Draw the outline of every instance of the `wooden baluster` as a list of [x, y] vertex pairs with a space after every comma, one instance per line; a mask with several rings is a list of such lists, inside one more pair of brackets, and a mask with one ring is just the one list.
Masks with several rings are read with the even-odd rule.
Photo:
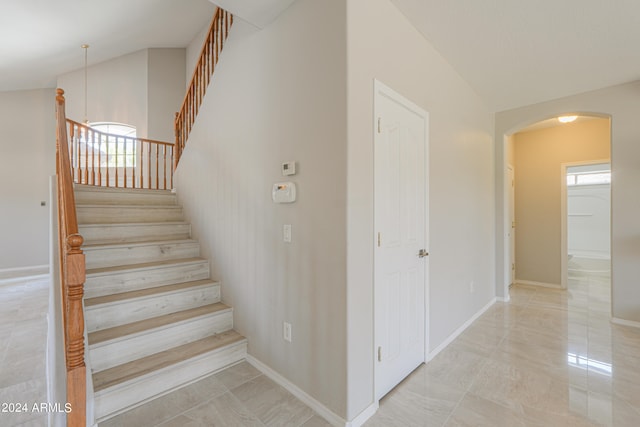
[[124, 142], [123, 157], [123, 166], [124, 172], [123, 170], [124, 180], [124, 188], [127, 188], [127, 144], [128, 138], [124, 137], [123, 138]]
[[167, 182], [166, 178], [167, 172], [167, 146], [163, 144], [163, 174], [164, 188], [166, 191], [167, 187]]
[[139, 152], [139, 156], [136, 156], [136, 162], [139, 162], [140, 167], [138, 168], [140, 169], [139, 174], [139, 188], [143, 188], [144, 184], [143, 171], [143, 166], [144, 147], [145, 141], [140, 141]]
[[159, 183], [159, 147], [156, 143], [155, 150], [156, 165], [155, 166], [156, 172], [155, 189], [159, 189], [160, 188]]
[[118, 165], [119, 161], [118, 156], [119, 158], [118, 151], [119, 153], [118, 146], [118, 139], [119, 139], [116, 135], [115, 140], [115, 187], [118, 188], [119, 186], [119, 180]]
[[[175, 153], [175, 151], [173, 146], [169, 146], [170, 156], [170, 165], [173, 165], [175, 161], [174, 151]], [[173, 189], [173, 178], [174, 168], [170, 168], [170, 172], [169, 170], [170, 176], [170, 188]]]
[[102, 187], [102, 139], [100, 135], [98, 137], [98, 185]]
[[69, 123], [69, 130], [68, 128], [69, 140], [72, 142], [69, 145], [69, 155], [71, 166], [71, 171], [72, 179], [76, 180], [76, 174], [75, 161], [74, 150], [76, 145], [75, 142], [75, 126], [71, 123]]
[[208, 36], [207, 39], [206, 43], [206, 47], [205, 60], [207, 65], [206, 80], [205, 84], [207, 87], [210, 81], [210, 77], [213, 71], [213, 66], [211, 60], [211, 45], [212, 45], [210, 36]]
[[150, 190], [151, 188], [151, 144], [148, 145], [148, 150], [147, 163], [148, 163], [147, 167], [148, 187]]
[[225, 26], [225, 30], [224, 37], [225, 41], [228, 36], [229, 28], [228, 15], [226, 12], [224, 15]]
[[109, 178], [110, 172], [110, 163], [109, 148], [110, 142], [108, 138], [105, 138], [106, 150], [105, 149], [106, 155], [106, 186], [109, 187], [111, 186], [110, 181], [110, 176]]
[[216, 14], [216, 19], [214, 20], [213, 33], [212, 31], [213, 47], [213, 55], [214, 71], [215, 69], [215, 64], [217, 64], [218, 60], [219, 51], [218, 50], [219, 43], [218, 42], [218, 35], [216, 29], [217, 31], [218, 23], [217, 16]]
[[77, 183], [82, 183], [82, 169], [81, 165], [82, 151], [82, 128], [77, 127], [76, 138], [76, 143], [77, 153], [76, 151], [77, 158], [76, 156], [77, 165], [76, 169], [77, 173]]
[[[174, 144], [175, 150], [174, 148], [174, 153], [177, 153], [179, 151], [180, 141], [180, 113], [176, 111], [175, 115], [174, 128], [175, 140]], [[179, 156], [176, 154], [173, 159], [174, 161], [173, 165], [173, 169], [174, 171], [177, 167], [179, 159]]]
[[87, 128], [85, 128], [84, 131], [84, 184], [89, 184], [88, 175], [88, 168], [89, 164], [88, 162], [89, 158], [88, 153], [88, 149], [89, 133]]
[[92, 162], [91, 160], [92, 169], [91, 173], [92, 179], [92, 185], [95, 185], [96, 181], [95, 154], [95, 132], [92, 132], [92, 142], [91, 146], [92, 146], [91, 150]]

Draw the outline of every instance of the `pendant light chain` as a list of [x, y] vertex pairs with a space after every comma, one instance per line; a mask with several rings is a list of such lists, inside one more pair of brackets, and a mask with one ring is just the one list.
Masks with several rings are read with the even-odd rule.
[[88, 71], [88, 61], [87, 63], [88, 55], [88, 51], [89, 45], [84, 43], [81, 47], [84, 49], [84, 124], [88, 126], [89, 120], [88, 122], [87, 105], [87, 85], [88, 77], [87, 79]]

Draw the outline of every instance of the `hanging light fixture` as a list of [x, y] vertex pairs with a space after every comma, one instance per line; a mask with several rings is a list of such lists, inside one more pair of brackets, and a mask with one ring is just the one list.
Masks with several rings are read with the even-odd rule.
[[88, 66], [88, 61], [87, 63], [88, 56], [88, 52], [89, 44], [82, 44], [81, 46], [84, 50], [84, 119], [83, 123], [88, 126], [89, 124], [87, 110], [87, 86]]

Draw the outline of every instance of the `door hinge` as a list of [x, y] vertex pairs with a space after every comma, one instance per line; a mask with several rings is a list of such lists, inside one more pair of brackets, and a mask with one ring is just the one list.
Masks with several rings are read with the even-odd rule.
[[516, 264], [512, 263], [512, 270], [515, 271], [515, 265]]
[[377, 246], [380, 247], [381, 245], [381, 234], [379, 231], [377, 234]]
[[380, 346], [379, 345], [377, 354], [378, 360], [380, 363], [382, 360], [382, 347]]
[[512, 228], [515, 229], [515, 221], [512, 221]]
[[381, 118], [380, 116], [377, 120], [377, 132], [380, 133], [381, 133], [382, 129], [381, 131]]

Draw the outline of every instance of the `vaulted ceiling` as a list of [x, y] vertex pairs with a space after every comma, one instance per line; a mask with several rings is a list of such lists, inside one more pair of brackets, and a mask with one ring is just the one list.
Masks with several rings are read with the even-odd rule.
[[99, 62], [146, 48], [161, 47], [186, 47], [195, 36], [211, 19], [215, 6], [207, 0], [54, 0], [0, 0], [0, 91], [55, 87], [56, 76], [83, 67], [84, 54], [81, 44], [90, 44], [88, 55], [90, 64]]
[[391, 0], [481, 97], [491, 111], [500, 111], [640, 79], [640, 56], [637, 51], [640, 40], [640, 0], [532, 0]]
[[[573, 94], [640, 79], [640, 57], [637, 53], [637, 44], [640, 39], [640, 0], [539, 0], [535, 1], [513, 0], [391, 0], [481, 97], [491, 111], [500, 111]], [[89, 43], [89, 63], [95, 63], [148, 47], [185, 47], [209, 20], [215, 6], [208, 0], [55, 0], [1, 0], [0, 5], [0, 91], [47, 87], [55, 86], [55, 76], [82, 67], [84, 55], [81, 44]], [[215, 0], [259, 27], [264, 26], [295, 0]]]

